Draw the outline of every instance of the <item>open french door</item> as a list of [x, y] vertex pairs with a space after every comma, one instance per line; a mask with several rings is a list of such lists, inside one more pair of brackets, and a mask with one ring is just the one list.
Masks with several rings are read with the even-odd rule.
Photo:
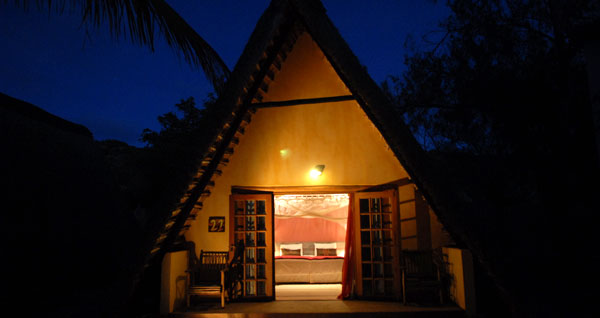
[[273, 226], [273, 194], [231, 194], [230, 199], [230, 244], [233, 245], [240, 240], [244, 241], [245, 247], [243, 261], [244, 273], [242, 283], [242, 297], [246, 299], [274, 299]]
[[356, 254], [356, 291], [359, 297], [368, 298], [397, 298], [401, 295], [400, 274], [400, 247], [399, 218], [396, 189], [377, 192], [359, 192], [355, 194], [354, 211], [354, 218], [355, 238], [354, 243]]

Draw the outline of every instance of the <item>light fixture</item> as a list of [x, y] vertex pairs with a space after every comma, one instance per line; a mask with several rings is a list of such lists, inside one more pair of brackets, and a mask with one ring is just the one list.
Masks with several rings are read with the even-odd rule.
[[322, 174], [325, 167], [325, 165], [316, 165], [310, 172], [310, 176], [314, 178], [316, 178], [320, 176]]
[[284, 149], [282, 149], [279, 151], [281, 158], [285, 159], [286, 158], [290, 155], [290, 149], [286, 148]]

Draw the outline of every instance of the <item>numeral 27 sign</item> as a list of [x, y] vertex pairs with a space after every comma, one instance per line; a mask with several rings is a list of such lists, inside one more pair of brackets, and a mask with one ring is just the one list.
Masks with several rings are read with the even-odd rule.
[[210, 216], [208, 222], [208, 228], [209, 232], [224, 232], [225, 230], [225, 217], [220, 217]]

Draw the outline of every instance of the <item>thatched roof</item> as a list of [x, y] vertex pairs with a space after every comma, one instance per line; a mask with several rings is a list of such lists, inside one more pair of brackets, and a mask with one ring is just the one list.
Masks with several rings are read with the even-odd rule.
[[[549, 292], [541, 292], [541, 287], [547, 285], [547, 279], [532, 274], [550, 253], [549, 243], [544, 244], [543, 251], [539, 251], [539, 240], [548, 237], [549, 231], [538, 232], [547, 222], [535, 196], [524, 197], [529, 191], [527, 180], [531, 176], [509, 169], [521, 163], [507, 165], [498, 158], [451, 157], [429, 154], [423, 151], [391, 102], [371, 78], [328, 17], [322, 4], [317, 0], [273, 0], [258, 22], [216, 106], [217, 110], [213, 118], [216, 128], [199, 143], [207, 145], [198, 161], [198, 167], [185, 192], [165, 218], [164, 226], [158, 232], [145, 262], [147, 268], [153, 262], [160, 261], [162, 255], [185, 241], [184, 234], [202, 208], [204, 199], [209, 196], [217, 178], [221, 175], [222, 167], [227, 165], [257, 106], [263, 99], [262, 95], [269, 90], [269, 84], [275, 79], [299, 35], [307, 32], [320, 48], [351, 94], [380, 132], [395, 155], [456, 244], [471, 251], [477, 263], [479, 282], [485, 281], [485, 287], [478, 290], [478, 297], [488, 299], [490, 308], [516, 311], [516, 307], [535, 308], [548, 299]], [[482, 289], [486, 297], [480, 297]], [[538, 293], [532, 298], [530, 292]], [[538, 213], [531, 213], [535, 208]]]
[[[371, 78], [328, 17], [325, 9], [319, 1], [274, 0], [259, 20], [217, 104], [220, 112], [214, 119], [218, 127], [208, 138], [212, 140], [198, 164], [198, 169], [186, 192], [171, 212], [156, 240], [147, 260], [147, 267], [156, 255], [161, 255], [183, 238], [183, 233], [191, 226], [191, 222], [202, 208], [202, 201], [208, 196], [216, 178], [220, 175], [222, 166], [226, 165], [255, 110], [254, 105], [262, 101], [262, 92], [268, 90], [268, 85], [276, 76], [298, 36], [304, 32], [308, 32], [324, 53], [333, 67], [367, 115], [379, 130], [399, 160], [438, 215], [441, 221], [457, 242], [469, 241], [453, 216], [464, 207], [462, 202], [469, 201], [467, 196], [456, 192], [457, 188], [449, 186], [441, 172], [434, 167], [380, 88]], [[464, 196], [459, 201], [456, 194]]]

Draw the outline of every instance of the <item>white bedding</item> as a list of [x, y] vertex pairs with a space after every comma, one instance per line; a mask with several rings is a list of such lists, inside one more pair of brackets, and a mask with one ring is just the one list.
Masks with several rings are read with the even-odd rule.
[[281, 283], [341, 283], [343, 258], [333, 257], [277, 257], [275, 260], [275, 283]]

